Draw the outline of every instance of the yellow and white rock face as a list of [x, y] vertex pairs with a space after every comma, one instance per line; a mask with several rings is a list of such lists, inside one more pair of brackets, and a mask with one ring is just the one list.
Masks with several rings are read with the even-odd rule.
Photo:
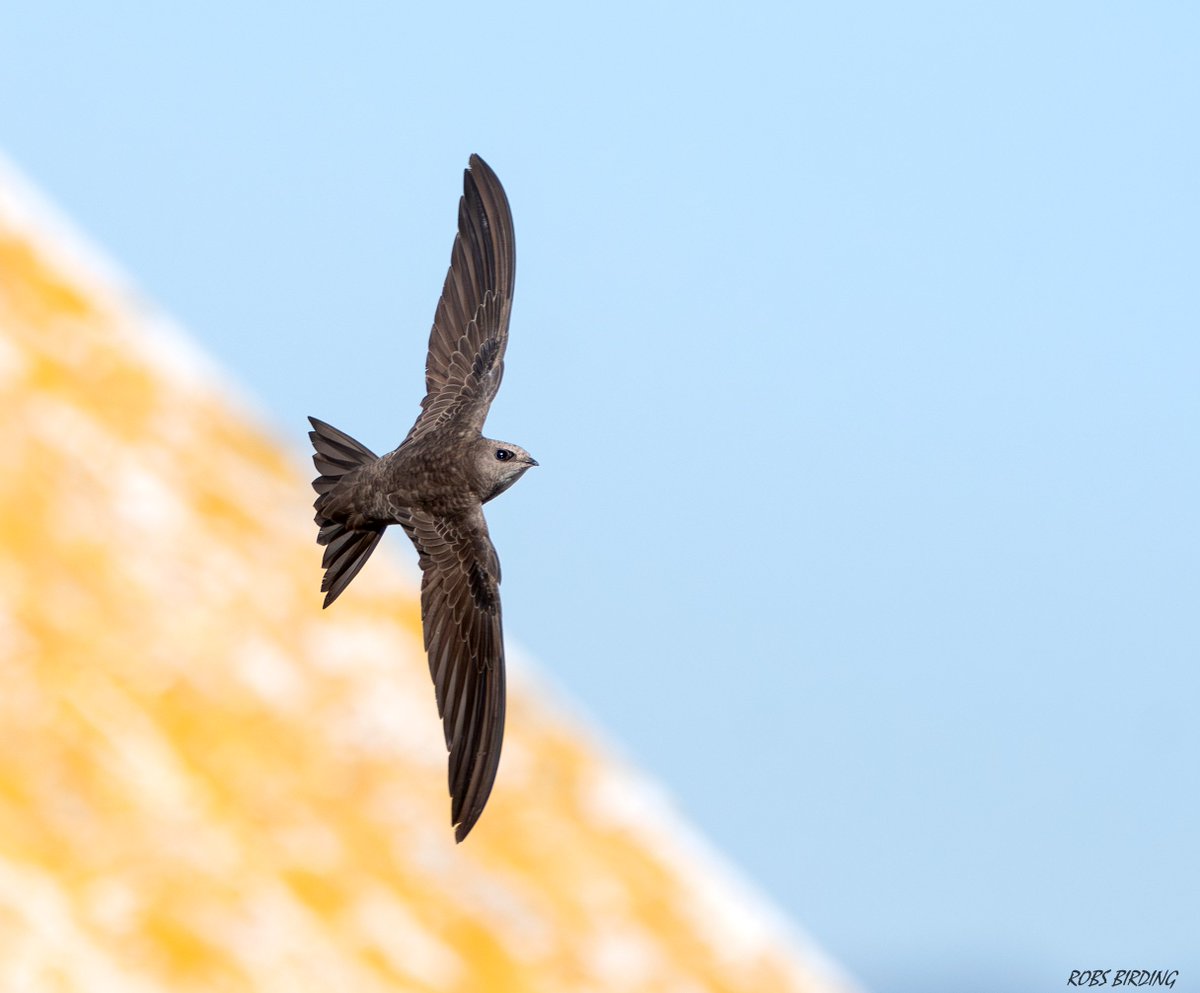
[[609, 754], [516, 660], [501, 773], [488, 808], [469, 840], [456, 847], [448, 817], [443, 740], [420, 638], [419, 609], [412, 577], [378, 554], [333, 611], [322, 612], [308, 475], [233, 399], [200, 352], [85, 249], [8, 167], [0, 166], [0, 939], [0, 991], [396, 991], [827, 991], [846, 988], [831, 969], [706, 851], [647, 782]]

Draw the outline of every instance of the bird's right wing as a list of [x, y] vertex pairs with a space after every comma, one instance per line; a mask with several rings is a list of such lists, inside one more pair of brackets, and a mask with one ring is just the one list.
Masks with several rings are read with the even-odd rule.
[[449, 786], [457, 841], [462, 841], [480, 816], [492, 789], [500, 758], [505, 716], [505, 667], [499, 592], [500, 566], [480, 508], [465, 518], [452, 520], [410, 509], [394, 508], [395, 517], [416, 546], [423, 575], [421, 598], [425, 644], [449, 754]]
[[464, 434], [479, 433], [501, 381], [515, 277], [515, 238], [511, 213], [505, 192], [494, 172], [481, 158], [473, 154], [464, 176], [464, 192], [459, 205], [458, 230], [452, 250], [452, 257], [430, 335], [426, 369], [427, 394], [422, 402], [422, 411], [405, 441], [444, 431]]

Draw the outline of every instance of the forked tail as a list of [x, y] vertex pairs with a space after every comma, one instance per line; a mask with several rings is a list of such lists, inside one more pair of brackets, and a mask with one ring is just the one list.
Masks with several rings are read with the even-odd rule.
[[325, 514], [333, 492], [342, 482], [345, 475], [362, 466], [376, 461], [378, 457], [364, 446], [339, 430], [313, 417], [308, 417], [313, 429], [309, 435], [315, 450], [313, 461], [320, 475], [311, 484], [318, 495], [314, 505], [316, 512], [315, 520], [319, 528], [317, 543], [325, 547], [322, 563], [324, 574], [321, 589], [326, 595], [323, 606], [328, 607], [350, 583], [371, 555], [387, 525], [377, 525], [361, 529], [353, 529]]

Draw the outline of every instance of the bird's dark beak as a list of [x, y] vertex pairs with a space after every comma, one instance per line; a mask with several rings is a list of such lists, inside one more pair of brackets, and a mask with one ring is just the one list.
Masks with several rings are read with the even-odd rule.
[[528, 460], [528, 464], [532, 467], [540, 466], [537, 460], [530, 457]]

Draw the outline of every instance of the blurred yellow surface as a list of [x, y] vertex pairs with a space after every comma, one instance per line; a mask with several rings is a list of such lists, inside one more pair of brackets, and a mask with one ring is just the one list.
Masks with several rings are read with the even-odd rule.
[[615, 758], [519, 664], [514, 666], [506, 743], [496, 790], [475, 832], [457, 847], [450, 827], [443, 740], [421, 643], [415, 583], [385, 555], [377, 555], [334, 610], [322, 612], [308, 473], [243, 411], [192, 344], [93, 257], [9, 169], [0, 167], [0, 587], [0, 991], [523, 991], [809, 991], [842, 989], [832, 971], [697, 841], [650, 784]]

